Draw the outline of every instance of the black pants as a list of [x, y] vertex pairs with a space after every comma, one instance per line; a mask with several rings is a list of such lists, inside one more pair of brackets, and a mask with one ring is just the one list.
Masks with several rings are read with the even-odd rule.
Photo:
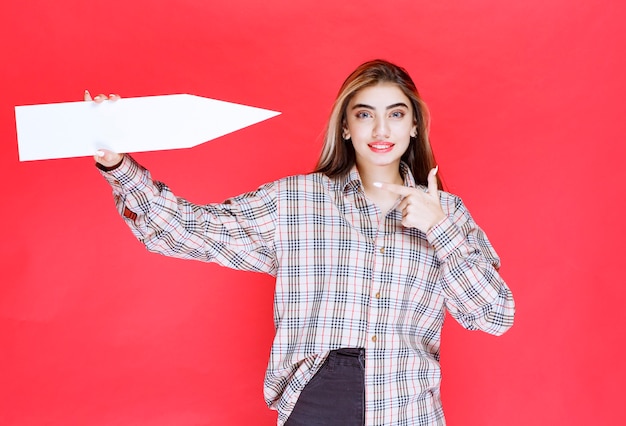
[[364, 426], [364, 401], [365, 397], [364, 378], [364, 349], [353, 348], [332, 351], [322, 367], [305, 387], [300, 396], [292, 413], [284, 426]]

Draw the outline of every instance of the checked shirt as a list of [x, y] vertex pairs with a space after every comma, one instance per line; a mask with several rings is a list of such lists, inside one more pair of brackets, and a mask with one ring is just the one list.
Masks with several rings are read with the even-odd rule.
[[[278, 411], [278, 425], [282, 425], [293, 409], [302, 389], [322, 365], [330, 351], [340, 348], [365, 348], [366, 425], [445, 425], [440, 396], [440, 336], [446, 311], [465, 328], [500, 335], [512, 326], [514, 313], [512, 294], [498, 273], [499, 259], [483, 231], [477, 226], [459, 197], [440, 191], [441, 204], [447, 217], [426, 233], [401, 226], [401, 211], [393, 209], [385, 216], [366, 198], [356, 167], [343, 179], [331, 179], [319, 173], [288, 177], [266, 184], [251, 192], [231, 198], [220, 204], [196, 205], [176, 196], [162, 183], [152, 180], [151, 174], [127, 155], [120, 167], [102, 173], [112, 187], [117, 208], [137, 238], [151, 251], [165, 255], [214, 262], [231, 268], [268, 273], [276, 278], [274, 306], [275, 335], [264, 382], [264, 396], [269, 407]], [[403, 163], [400, 169], [406, 186], [415, 187], [414, 178]]]

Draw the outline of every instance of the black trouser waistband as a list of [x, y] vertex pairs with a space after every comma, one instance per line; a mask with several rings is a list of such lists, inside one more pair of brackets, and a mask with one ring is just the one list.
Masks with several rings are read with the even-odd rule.
[[330, 353], [334, 352], [337, 354], [341, 355], [357, 357], [364, 355], [365, 351], [363, 348], [343, 348], [332, 351]]

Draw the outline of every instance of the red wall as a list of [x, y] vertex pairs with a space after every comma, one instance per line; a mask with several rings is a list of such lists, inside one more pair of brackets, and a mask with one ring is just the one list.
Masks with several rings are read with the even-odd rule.
[[444, 406], [451, 426], [613, 425], [626, 423], [623, 403], [625, 315], [621, 303], [626, 296], [623, 274], [624, 243], [626, 98], [626, 7], [618, 1], [549, 0], [401, 1], [166, 1], [4, 0], [0, 6], [0, 171], [2, 178], [2, 229], [0, 245], [0, 425], [272, 425], [276, 416], [263, 406], [262, 381], [272, 334], [272, 278], [146, 253], [117, 217], [108, 188], [88, 158], [18, 163], [14, 105], [80, 100], [84, 88], [96, 93], [115, 91], [127, 96], [190, 93], [282, 111], [281, 116], [192, 149], [139, 154], [135, 156], [180, 195], [199, 203], [218, 201], [284, 175], [310, 171], [321, 148], [321, 135], [334, 96], [346, 74], [364, 60], [382, 56], [408, 68], [433, 112], [432, 140], [448, 189], [461, 195], [503, 258], [502, 273], [513, 290], [518, 307], [515, 327], [500, 339], [466, 331], [448, 321], [443, 340]]

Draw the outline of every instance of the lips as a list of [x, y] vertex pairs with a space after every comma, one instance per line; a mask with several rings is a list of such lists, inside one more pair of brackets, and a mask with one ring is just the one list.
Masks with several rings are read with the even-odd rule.
[[384, 153], [388, 152], [392, 150], [395, 144], [394, 144], [390, 142], [381, 141], [378, 141], [370, 143], [369, 142], [368, 146], [373, 152], [380, 153]]

